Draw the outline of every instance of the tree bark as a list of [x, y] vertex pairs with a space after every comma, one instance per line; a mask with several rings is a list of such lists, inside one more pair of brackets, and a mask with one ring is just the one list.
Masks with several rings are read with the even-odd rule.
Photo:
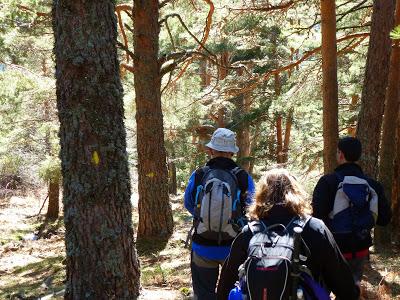
[[59, 178], [52, 180], [51, 179], [48, 185], [48, 207], [46, 215], [46, 219], [57, 219], [59, 215]]
[[138, 152], [139, 198], [139, 216], [138, 239], [154, 237], [167, 238], [173, 231], [173, 222], [171, 206], [169, 202], [167, 162], [164, 140], [163, 117], [161, 103], [161, 84], [160, 65], [158, 61], [159, 41], [159, 35], [160, 27], [158, 22], [159, 12], [159, 5], [157, 0], [134, 0], [134, 43], [135, 57], [134, 62], [135, 74], [134, 79], [136, 98], [137, 148]]
[[53, 2], [53, 26], [55, 38], [56, 78], [57, 105], [60, 124], [60, 135], [62, 169], [66, 254], [66, 284], [65, 299], [136, 299], [139, 294], [139, 268], [134, 241], [130, 195], [130, 182], [126, 149], [126, 135], [123, 119], [123, 91], [119, 76], [116, 42], [117, 36], [116, 17], [114, 13], [114, 1], [103, 0], [93, 1], [76, 0], [72, 1], [59, 0]]
[[276, 121], [276, 132], [277, 144], [276, 153], [277, 163], [279, 164], [283, 162], [283, 145], [282, 126], [282, 116], [280, 115], [278, 115]]
[[221, 53], [220, 64], [220, 66], [218, 66], [219, 70], [219, 79], [222, 80], [226, 78], [228, 74], [228, 68], [227, 68], [229, 65], [229, 52], [227, 51], [225, 51]]
[[203, 89], [209, 86], [211, 82], [211, 77], [209, 73], [208, 72], [208, 63], [207, 59], [201, 59], [199, 63], [200, 65], [200, 76], [201, 80], [200, 85]]
[[336, 166], [336, 153], [338, 137], [338, 94], [337, 71], [337, 54], [336, 31], [336, 22], [335, 1], [329, 0], [321, 0], [321, 18], [322, 40], [322, 59], [323, 81], [322, 87], [323, 95], [323, 131], [324, 149], [323, 153], [324, 173], [329, 173], [333, 171]]
[[391, 224], [392, 226], [393, 240], [400, 246], [400, 124], [397, 124], [397, 139], [396, 143], [397, 145], [395, 162], [394, 163], [394, 168], [392, 187], [391, 203], [392, 211], [392, 220]]
[[[237, 159], [239, 164], [244, 170], [249, 171], [250, 165], [250, 126], [248, 122], [244, 121], [239, 128], [237, 132], [237, 140], [239, 151], [237, 155]], [[251, 92], [246, 92], [240, 96], [242, 101], [239, 101], [237, 109], [244, 115], [250, 113], [251, 103]]]
[[254, 155], [258, 142], [260, 136], [261, 130], [261, 121], [260, 121], [255, 124], [255, 128], [253, 137], [251, 141], [250, 148], [250, 153], [253, 153], [253, 158], [250, 162], [249, 169], [248, 173], [253, 174], [254, 167], [255, 165], [255, 160], [256, 162]]
[[381, 135], [382, 117], [384, 110], [384, 104], [389, 71], [389, 62], [391, 50], [391, 42], [389, 34], [393, 27], [394, 23], [394, 0], [374, 0], [372, 18], [371, 30], [364, 81], [361, 100], [361, 109], [359, 115], [357, 127], [357, 136], [361, 141], [363, 148], [363, 155], [361, 159], [360, 164], [367, 175], [376, 178], [378, 159], [379, 147]]
[[[382, 138], [379, 163], [379, 180], [383, 186], [388, 199], [391, 204], [392, 194], [392, 188], [394, 169], [394, 160], [396, 152], [396, 142], [394, 142], [396, 135], [396, 126], [393, 125], [398, 123], [400, 96], [399, 86], [400, 74], [400, 54], [399, 41], [395, 41], [391, 54], [390, 61], [388, 85], [386, 92], [386, 99], [384, 111], [383, 124]], [[388, 245], [391, 240], [391, 233], [392, 231], [390, 227], [385, 229], [377, 227], [378, 234], [374, 240], [382, 245]], [[400, 25], [400, 0], [396, 0], [396, 8], [395, 25]]]
[[293, 119], [293, 109], [291, 109], [290, 108], [289, 113], [286, 119], [285, 129], [285, 133], [283, 147], [283, 163], [286, 163], [288, 160], [290, 137]]

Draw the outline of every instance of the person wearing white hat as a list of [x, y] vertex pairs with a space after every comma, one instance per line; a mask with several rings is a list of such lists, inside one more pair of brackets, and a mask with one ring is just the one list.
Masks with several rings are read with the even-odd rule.
[[240, 150], [236, 144], [236, 134], [231, 130], [224, 128], [218, 128], [213, 134], [210, 141], [206, 145], [212, 158], [203, 166], [192, 173], [185, 191], [184, 202], [185, 207], [192, 215], [194, 219], [192, 242], [191, 264], [192, 280], [194, 299], [204, 299], [211, 300], [216, 299], [216, 286], [219, 274], [219, 266], [223, 264], [230, 251], [230, 247], [236, 235], [246, 223], [245, 214], [246, 207], [251, 204], [255, 189], [252, 177], [235, 163], [231, 158]]

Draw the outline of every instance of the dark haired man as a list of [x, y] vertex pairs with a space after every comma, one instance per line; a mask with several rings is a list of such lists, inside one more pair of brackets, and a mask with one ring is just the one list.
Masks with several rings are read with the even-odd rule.
[[333, 173], [325, 175], [319, 180], [314, 190], [312, 203], [313, 209], [313, 216], [322, 219], [333, 234], [338, 245], [349, 264], [352, 270], [354, 279], [358, 283], [362, 280], [363, 268], [369, 256], [369, 248], [372, 244], [371, 230], [375, 224], [382, 226], [387, 225], [391, 219], [391, 210], [385, 197], [382, 185], [378, 182], [365, 176], [361, 168], [356, 162], [361, 158], [362, 148], [360, 141], [356, 138], [352, 137], [345, 137], [338, 140], [337, 157], [338, 166]]

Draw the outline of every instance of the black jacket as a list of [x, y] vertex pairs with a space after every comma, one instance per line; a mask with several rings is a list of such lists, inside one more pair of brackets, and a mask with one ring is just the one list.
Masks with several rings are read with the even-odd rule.
[[[320, 178], [314, 190], [312, 203], [313, 209], [313, 216], [317, 218], [322, 219], [329, 228], [329, 220], [328, 215], [333, 209], [335, 197], [339, 181], [335, 173], [331, 173]], [[385, 197], [382, 185], [378, 182], [365, 176], [360, 166], [354, 163], [346, 163], [337, 167], [334, 171], [344, 176], [356, 176], [365, 178], [369, 184], [376, 192], [378, 196], [378, 216], [376, 224], [382, 226], [387, 225], [391, 219], [391, 211], [388, 203]], [[348, 253], [355, 252], [367, 249], [372, 245], [372, 239], [370, 234], [364, 240], [355, 240], [354, 236], [350, 234], [346, 236], [335, 236], [336, 241], [343, 253]]]
[[[249, 177], [252, 182], [251, 176], [244, 170], [241, 170], [237, 175], [238, 187], [241, 191], [241, 206], [244, 211], [246, 204], [246, 197], [248, 197]], [[233, 160], [228, 158], [222, 157], [217, 157], [209, 160], [206, 164], [206, 166], [212, 169], [217, 169], [232, 170], [238, 166]], [[194, 233], [192, 238], [194, 242], [202, 245], [211, 246], [217, 246], [218, 244], [217, 241], [207, 240], [198, 235]], [[201, 182], [205, 173], [203, 166], [195, 171], [194, 187], [197, 187]], [[234, 239], [224, 241], [219, 245], [226, 246], [230, 246], [233, 240]], [[196, 192], [196, 188], [193, 188], [192, 193], [192, 197], [194, 200]]]
[[[347, 300], [358, 299], [359, 295], [359, 289], [354, 282], [351, 272], [348, 265], [337, 246], [331, 233], [327, 228], [322, 221], [312, 217], [303, 229], [302, 238], [309, 249], [311, 254], [305, 263], [311, 271], [314, 277], [322, 280], [325, 284], [338, 298]], [[227, 299], [230, 290], [234, 287], [234, 283], [238, 280], [238, 268], [247, 258], [247, 253], [248, 247], [252, 234], [246, 225], [241, 233], [237, 236], [232, 245], [230, 254], [223, 266], [217, 292], [217, 299]], [[276, 223], [287, 224], [293, 217], [285, 208], [280, 206], [272, 208], [270, 216], [266, 219], [262, 220], [267, 226]]]

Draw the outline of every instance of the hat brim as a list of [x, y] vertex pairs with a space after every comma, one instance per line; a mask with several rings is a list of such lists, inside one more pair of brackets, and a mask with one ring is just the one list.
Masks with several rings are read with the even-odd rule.
[[239, 151], [239, 147], [236, 146], [232, 147], [225, 147], [212, 144], [212, 142], [210, 142], [205, 145], [205, 146], [209, 148], [217, 151], [231, 153], [235, 153], [235, 154]]

